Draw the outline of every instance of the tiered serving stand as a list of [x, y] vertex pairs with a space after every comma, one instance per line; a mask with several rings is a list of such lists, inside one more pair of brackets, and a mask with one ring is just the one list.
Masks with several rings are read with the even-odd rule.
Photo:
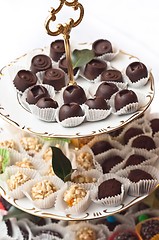
[[[40, 53], [49, 54], [49, 48], [40, 49], [36, 49], [31, 52], [24, 55], [17, 59], [1, 70], [0, 91], [0, 116], [6, 121], [20, 130], [25, 131], [38, 136], [56, 140], [60, 142], [66, 140], [70, 141], [73, 139], [79, 140], [83, 138], [91, 137], [105, 133], [110, 133], [125, 126], [130, 122], [136, 119], [142, 115], [150, 105], [154, 96], [154, 80], [151, 72], [148, 82], [141, 91], [144, 96], [144, 101], [139, 110], [131, 114], [121, 116], [111, 115], [108, 119], [97, 122], [86, 122], [79, 126], [72, 128], [65, 128], [57, 123], [49, 123], [38, 120], [29, 112], [21, 102], [19, 95], [13, 88], [9, 74], [12, 70], [18, 66], [24, 66], [29, 67], [28, 62], [28, 56], [32, 55], [33, 56]], [[83, 213], [77, 215], [73, 215], [58, 211], [53, 208], [44, 210], [36, 208], [27, 198], [24, 198], [19, 200], [10, 198], [6, 193], [2, 186], [0, 186], [0, 194], [9, 202], [16, 207], [28, 213], [42, 217], [48, 217], [60, 220], [87, 220], [99, 218], [114, 214], [127, 208], [145, 198], [148, 195], [144, 195], [137, 197], [127, 196], [121, 205], [114, 207], [97, 206], [96, 204], [92, 203], [90, 207]], [[71, 29], [79, 24], [83, 18], [84, 12], [83, 6], [76, 0], [69, 2], [64, 0], [60, 0], [60, 3], [57, 9], [52, 8], [50, 15], [46, 22], [46, 29], [49, 35], [56, 36], [63, 33], [67, 60], [69, 62], [68, 67], [69, 84], [76, 84], [73, 75], [73, 69], [71, 61], [71, 55], [69, 39]], [[51, 31], [50, 27], [56, 19], [56, 15], [62, 8], [65, 5], [79, 11], [79, 18], [75, 21], [72, 19], [67, 23], [63, 25], [59, 24], [56, 31]], [[124, 66], [132, 61], [132, 59], [139, 60], [138, 58], [130, 55], [121, 51], [120, 51], [118, 55], [111, 63], [113, 67], [122, 70]], [[87, 88], [89, 84], [81, 77], [78, 84]], [[90, 44], [78, 44], [78, 48], [87, 48]]]

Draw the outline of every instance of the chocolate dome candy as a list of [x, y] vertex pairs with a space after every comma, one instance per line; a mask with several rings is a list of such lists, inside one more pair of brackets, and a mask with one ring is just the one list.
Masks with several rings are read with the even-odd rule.
[[52, 108], [56, 109], [58, 107], [58, 103], [51, 98], [49, 97], [44, 97], [40, 98], [36, 104], [36, 106], [38, 106], [40, 108]]
[[132, 182], [135, 182], [136, 183], [140, 181], [141, 180], [153, 180], [153, 177], [148, 173], [143, 170], [139, 169], [134, 169], [130, 171], [128, 175], [128, 179]]
[[55, 41], [51, 43], [50, 48], [50, 57], [51, 57], [53, 61], [58, 62], [62, 56], [65, 52], [64, 40], [60, 39], [59, 40], [55, 40]]
[[144, 78], [146, 78], [148, 75], [148, 71], [145, 65], [141, 62], [134, 62], [130, 64], [129, 64], [126, 69], [126, 74], [128, 77], [132, 82], [136, 82], [141, 79]]
[[118, 70], [108, 69], [110, 70], [106, 70], [102, 72], [101, 77], [101, 81], [105, 81], [118, 82], [123, 82], [123, 78], [121, 72]]
[[105, 173], [109, 173], [109, 171], [116, 165], [122, 162], [123, 160], [121, 156], [115, 155], [116, 156], [109, 157], [103, 160], [103, 163], [101, 164], [104, 175]]
[[105, 98], [103, 99], [109, 100], [113, 94], [119, 90], [117, 86], [113, 83], [104, 82], [100, 84], [96, 91], [95, 96]]
[[[150, 240], [151, 238], [157, 234], [159, 234], [159, 220], [154, 218], [152, 219], [147, 220], [142, 223], [141, 222], [140, 234], [142, 238], [142, 239], [146, 240]], [[157, 237], [156, 239], [158, 239]]]
[[85, 104], [90, 108], [88, 109], [95, 109], [108, 110], [109, 108], [109, 106], [108, 106], [106, 101], [103, 99], [105, 98], [97, 97], [95, 98], [94, 98], [86, 100]]
[[93, 80], [99, 76], [105, 69], [106, 71], [107, 66], [106, 62], [103, 61], [98, 59], [93, 59], [88, 63], [86, 65], [84, 71], [84, 75], [87, 79], [92, 80]]
[[145, 161], [146, 160], [144, 156], [136, 154], [132, 154], [131, 157], [130, 155], [126, 161], [125, 167], [135, 165], [137, 165]]
[[113, 52], [112, 47], [112, 45], [110, 41], [103, 39], [98, 39], [100, 40], [95, 40], [97, 41], [93, 42], [92, 47], [93, 52], [94, 50], [95, 56], [100, 56], [108, 53], [112, 53]]
[[44, 71], [52, 67], [52, 63], [50, 58], [47, 55], [41, 54], [34, 56], [31, 61], [31, 66], [30, 68], [33, 73], [38, 73], [36, 72]]
[[75, 103], [68, 103], [70, 104], [65, 104], [60, 107], [59, 112], [59, 118], [60, 122], [68, 118], [75, 117], [85, 116], [84, 115], [83, 111], [79, 104]]
[[65, 86], [65, 75], [63, 71], [59, 69], [53, 68], [51, 68], [49, 69], [44, 72], [43, 79], [43, 83], [46, 84], [53, 86], [56, 91], [62, 90], [60, 89]]
[[113, 148], [109, 142], [105, 140], [100, 140], [102, 141], [98, 141], [94, 143], [91, 147], [92, 150], [95, 155], [99, 154], [108, 150], [112, 148]]
[[[62, 58], [59, 62], [59, 68], [61, 68], [67, 75], [68, 73], [68, 66], [67, 61], [65, 56], [64, 58]], [[74, 68], [73, 71], [73, 73], [75, 76], [79, 68]]]
[[127, 105], [131, 103], [137, 103], [138, 101], [137, 95], [136, 95], [134, 91], [126, 89], [119, 91], [115, 96], [114, 103], [116, 111], [117, 111], [121, 109]]
[[137, 136], [132, 142], [131, 146], [137, 148], [141, 148], [149, 150], [155, 149], [156, 147], [154, 140], [149, 136], [145, 135], [139, 135], [141, 136]]
[[111, 179], [107, 180], [106, 180], [99, 185], [98, 190], [98, 199], [100, 199], [108, 197], [113, 197], [119, 194], [121, 194], [121, 184], [122, 186], [121, 182], [120, 182], [114, 178]]
[[79, 104], [83, 104], [87, 99], [84, 91], [83, 88], [78, 85], [70, 85], [66, 87], [63, 93], [63, 99], [65, 104], [68, 103], [74, 102]]
[[154, 135], [156, 133], [159, 132], [159, 119], [157, 118], [153, 118], [155, 119], [151, 119], [150, 122], [150, 126]]
[[36, 104], [39, 99], [43, 97], [50, 97], [48, 92], [46, 88], [40, 85], [36, 85], [32, 87], [28, 90], [26, 100], [29, 104]]
[[124, 144], [127, 144], [131, 138], [141, 134], [143, 134], [143, 130], [140, 128], [133, 127], [129, 128], [124, 134], [123, 139], [124, 140]]
[[35, 74], [28, 70], [20, 70], [16, 75], [13, 81], [15, 86], [19, 91], [23, 92], [28, 88], [36, 84], [38, 79], [37, 80], [37, 76]]

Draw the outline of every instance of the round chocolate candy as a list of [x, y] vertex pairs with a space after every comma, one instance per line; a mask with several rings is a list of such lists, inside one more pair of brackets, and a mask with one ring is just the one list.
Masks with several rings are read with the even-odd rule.
[[37, 76], [35, 74], [28, 70], [20, 70], [16, 75], [13, 81], [15, 86], [19, 91], [23, 92], [28, 88], [36, 84], [38, 79], [37, 80]]
[[118, 82], [123, 82], [123, 78], [121, 72], [118, 70], [108, 69], [110, 70], [107, 70], [103, 72], [102, 71], [101, 77], [101, 81], [105, 81]]
[[95, 56], [100, 56], [108, 53], [112, 53], [113, 51], [111, 42], [105, 39], [100, 39], [96, 40], [94, 43], [93, 41], [92, 48], [93, 52], [94, 50]]
[[65, 104], [67, 104], [73, 102], [80, 104], [82, 104], [87, 100], [86, 95], [83, 89], [83, 88], [78, 85], [71, 85], [67, 86], [63, 92], [63, 99]]
[[131, 146], [136, 148], [140, 148], [144, 149], [151, 150], [156, 148], [156, 145], [153, 139], [154, 138], [149, 137], [151, 136], [144, 135], [140, 135], [133, 139]]
[[58, 62], [62, 56], [65, 52], [64, 40], [60, 39], [58, 39], [51, 43], [50, 48], [50, 57], [51, 57], [53, 61]]
[[104, 175], [105, 173], [109, 173], [110, 170], [116, 165], [122, 162], [123, 160], [123, 158], [121, 156], [115, 155], [114, 156], [106, 158], [107, 159], [104, 159], [102, 164], [101, 164]]
[[146, 78], [148, 75], [148, 71], [146, 66], [141, 62], [133, 62], [127, 66], [126, 70], [126, 74], [128, 77], [132, 82], [136, 82], [141, 79], [144, 78]]
[[75, 117], [79, 117], [84, 116], [84, 113], [82, 109], [79, 104], [75, 103], [68, 103], [70, 104], [65, 104], [60, 107], [59, 112], [59, 118], [60, 122], [68, 118]]
[[99, 76], [105, 69], [106, 71], [107, 66], [106, 62], [103, 61], [98, 59], [93, 59], [88, 63], [86, 65], [84, 71], [84, 75], [87, 79], [92, 80], [93, 80]]
[[37, 101], [36, 106], [38, 106], [40, 108], [54, 108], [54, 109], [58, 108], [58, 103], [51, 98], [49, 97], [43, 97], [41, 98]]
[[157, 118], [153, 118], [155, 119], [151, 119], [150, 122], [150, 126], [154, 135], [156, 133], [159, 132], [159, 119]]
[[143, 170], [139, 169], [133, 169], [132, 171], [131, 169], [128, 175], [128, 179], [132, 182], [135, 182], [136, 183], [140, 181], [141, 180], [153, 180], [153, 177], [147, 172]]
[[140, 164], [146, 160], [144, 156], [136, 154], [131, 154], [133, 155], [130, 155], [126, 161], [125, 166], [125, 167], [129, 166], [136, 165]]
[[[67, 75], [68, 73], [68, 66], [67, 61], [65, 56], [64, 58], [60, 59], [59, 64], [59, 68], [61, 68]], [[78, 67], [76, 68], [73, 69], [73, 74], [76, 75], [79, 68]]]
[[50, 96], [46, 88], [40, 85], [36, 85], [32, 87], [28, 90], [26, 100], [29, 104], [36, 104], [39, 99], [43, 97], [50, 97]]
[[51, 68], [49, 69], [44, 72], [43, 79], [43, 83], [46, 84], [53, 86], [56, 91], [58, 91], [65, 86], [65, 75], [63, 71], [59, 69], [53, 68]]
[[113, 83], [104, 82], [100, 84], [96, 91], [95, 96], [104, 98], [105, 100], [109, 100], [113, 94], [117, 92], [119, 90], [117, 86]]
[[99, 97], [95, 97], [97, 98], [87, 99], [85, 103], [89, 108], [90, 109], [95, 109], [108, 110], [109, 108], [108, 104], [107, 103], [104, 98]]
[[106, 180], [99, 185], [98, 190], [98, 199], [107, 198], [105, 197], [110, 197], [114, 196], [113, 197], [119, 194], [121, 194], [121, 184], [122, 186], [121, 182], [120, 182], [114, 178], [111, 179], [107, 180]]
[[31, 66], [30, 68], [33, 73], [38, 73], [36, 72], [44, 71], [52, 67], [52, 63], [50, 57], [47, 57], [49, 56], [43, 54], [39, 54], [39, 55], [34, 56], [31, 61]]
[[133, 103], [137, 103], [138, 101], [138, 99], [136, 93], [134, 91], [126, 89], [122, 90], [120, 90], [115, 96], [114, 103], [116, 111], [120, 110], [121, 109], [129, 104]]
[[111, 144], [107, 141], [105, 140], [100, 140], [102, 141], [98, 141], [94, 143], [91, 147], [92, 150], [95, 155], [99, 154], [103, 152], [105, 152], [110, 149], [113, 148]]
[[140, 128], [134, 127], [132, 127], [128, 129], [124, 134], [123, 138], [124, 144], [127, 144], [131, 138], [141, 134], [143, 134], [143, 130]]

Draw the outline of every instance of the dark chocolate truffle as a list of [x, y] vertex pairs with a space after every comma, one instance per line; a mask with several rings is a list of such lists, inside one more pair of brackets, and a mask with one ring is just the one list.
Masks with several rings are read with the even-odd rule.
[[85, 116], [84, 115], [83, 111], [79, 104], [75, 103], [68, 103], [70, 104], [65, 104], [60, 107], [59, 112], [59, 120], [62, 121], [68, 118], [75, 117]]
[[[65, 56], [64, 58], [62, 58], [59, 62], [59, 68], [61, 68], [67, 75], [68, 73], [68, 66], [67, 61]], [[73, 69], [73, 74], [76, 75], [79, 68], [78, 67], [76, 68]]]
[[113, 94], [117, 92], [119, 90], [117, 86], [113, 83], [112, 83], [105, 82], [101, 83], [97, 89], [97, 90], [95, 94], [95, 96], [105, 98], [103, 99], [109, 100]]
[[100, 140], [102, 141], [95, 142], [91, 147], [92, 150], [95, 155], [108, 151], [108, 150], [113, 148], [111, 144], [107, 141], [105, 140]]
[[53, 86], [56, 91], [58, 91], [66, 85], [65, 80], [65, 75], [63, 71], [59, 69], [53, 68], [51, 68], [49, 69], [44, 72], [43, 79], [43, 83], [46, 84]]
[[109, 108], [109, 107], [107, 103], [104, 98], [98, 97], [95, 98], [86, 100], [85, 104], [90, 108], [88, 109], [95, 109], [108, 110]]
[[98, 199], [100, 199], [108, 197], [113, 197], [119, 194], [121, 194], [121, 184], [122, 186], [121, 182], [120, 182], [114, 178], [111, 179], [107, 180], [106, 180], [99, 185], [98, 190]]
[[122, 90], [120, 90], [115, 96], [115, 100], [114, 98], [115, 103], [114, 103], [116, 111], [120, 110], [121, 109], [127, 105], [133, 103], [137, 103], [138, 101], [137, 95], [136, 95], [134, 91], [126, 89]]
[[101, 75], [101, 81], [105, 81], [118, 82], [123, 82], [123, 78], [121, 72], [118, 70], [108, 69], [110, 70], [103, 71]]
[[124, 134], [123, 138], [124, 144], [127, 144], [131, 138], [141, 134], [143, 134], [143, 130], [140, 128], [132, 127], [128, 129]]
[[130, 155], [126, 161], [125, 166], [125, 167], [129, 166], [136, 165], [140, 164], [146, 160], [144, 156], [136, 154], [131, 154], [133, 155]]
[[40, 85], [36, 85], [32, 87], [28, 90], [27, 95], [26, 101], [30, 104], [36, 104], [39, 99], [43, 97], [50, 97], [48, 92], [46, 88]]
[[111, 42], [107, 40], [103, 39], [100, 39], [96, 40], [94, 43], [93, 41], [92, 48], [93, 52], [94, 50], [95, 56], [100, 56], [108, 53], [112, 53], [113, 51]]
[[141, 225], [140, 232], [140, 236], [141, 234], [142, 239], [146, 240], [150, 240], [151, 238], [157, 234], [159, 234], [159, 220], [157, 219], [151, 219], [144, 221]]
[[151, 119], [150, 122], [150, 126], [154, 135], [156, 133], [159, 132], [159, 119], [157, 118], [153, 118], [155, 119]]
[[151, 136], [143, 135], [139, 135], [141, 136], [137, 136], [132, 142], [132, 147], [139, 148], [148, 149], [146, 150], [151, 150], [156, 148], [155, 142], [154, 142], [153, 138], [149, 137]]
[[99, 76], [105, 69], [106, 71], [107, 66], [106, 62], [103, 61], [98, 59], [93, 59], [88, 63], [86, 65], [84, 71], [84, 75], [87, 79], [92, 80], [93, 80]]
[[132, 171], [131, 169], [128, 175], [128, 179], [132, 182], [135, 182], [136, 183], [140, 181], [141, 180], [153, 180], [153, 177], [148, 173], [143, 170], [139, 169], [133, 169]]
[[130, 64], [129, 64], [126, 69], [126, 74], [132, 82], [137, 82], [139, 80], [148, 76], [148, 71], [146, 67], [143, 63], [139, 62], [134, 62]]
[[31, 66], [30, 68], [33, 73], [38, 73], [36, 72], [44, 71], [52, 67], [52, 63], [50, 57], [46, 55], [42, 54], [41, 54], [34, 56], [31, 61]]
[[123, 160], [124, 159], [120, 156], [116, 155], [115, 156], [109, 157], [105, 159], [104, 160], [102, 164], [101, 164], [103, 171], [104, 175], [105, 173], [109, 173], [109, 171], [116, 165], [122, 162]]
[[78, 85], [70, 85], [66, 87], [63, 93], [63, 99], [65, 104], [67, 104], [73, 102], [80, 104], [82, 104], [87, 100], [86, 95], [83, 89], [83, 88]]
[[58, 103], [51, 98], [49, 97], [44, 97], [42, 98], [41, 98], [37, 101], [36, 106], [38, 106], [40, 108], [52, 108], [56, 109], [58, 107]]
[[50, 57], [51, 57], [53, 61], [58, 62], [62, 56], [65, 52], [64, 40], [60, 39], [59, 40], [55, 40], [55, 41], [51, 43], [50, 48]]
[[28, 70], [20, 70], [16, 75], [13, 81], [15, 86], [19, 91], [23, 92], [28, 88], [36, 84], [38, 79], [37, 80], [37, 76], [35, 74]]

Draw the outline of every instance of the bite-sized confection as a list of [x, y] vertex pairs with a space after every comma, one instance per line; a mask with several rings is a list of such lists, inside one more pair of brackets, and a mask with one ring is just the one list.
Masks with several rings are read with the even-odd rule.
[[157, 118], [153, 118], [155, 119], [151, 119], [150, 122], [150, 126], [154, 135], [156, 133], [159, 132], [159, 119]]
[[110, 108], [104, 98], [100, 97], [94, 97], [96, 98], [87, 99], [85, 103], [89, 108], [90, 109], [95, 109], [108, 110]]
[[94, 169], [95, 168], [93, 160], [93, 157], [91, 153], [87, 152], [80, 152], [82, 153], [78, 154], [76, 159], [77, 165], [81, 166], [83, 168], [87, 171], [88, 170]]
[[141, 62], [133, 62], [127, 66], [126, 70], [126, 74], [128, 77], [132, 82], [136, 82], [141, 79], [144, 78], [146, 78], [148, 75], [148, 71], [146, 66]]
[[[138, 233], [139, 231], [139, 235], [143, 238], [141, 239], [148, 240], [152, 239], [155, 235], [159, 234], [159, 219], [157, 218], [151, 218], [149, 219], [144, 221], [140, 223], [136, 226]], [[158, 239], [158, 235], [156, 238], [153, 238], [157, 240]], [[138, 231], [138, 227], [140, 226], [140, 230]]]
[[133, 103], [137, 103], [138, 101], [138, 99], [136, 93], [134, 91], [126, 89], [122, 90], [121, 90], [115, 95], [114, 104], [116, 111], [117, 111], [121, 109], [129, 104]]
[[[37, 232], [39, 233], [35, 234], [36, 238], [38, 235], [39, 237], [44, 234], [46, 234], [50, 236], [55, 237], [59, 239], [63, 239], [63, 238], [62, 234], [58, 232], [51, 229], [43, 229], [39, 231]], [[50, 239], [54, 239], [56, 238], [52, 238]]]
[[124, 144], [127, 144], [131, 138], [141, 134], [143, 134], [143, 130], [140, 128], [134, 127], [130, 127], [124, 134], [123, 138]]
[[118, 231], [114, 233], [111, 235], [110, 234], [109, 240], [140, 240], [140, 239], [136, 233], [135, 232], [135, 231], [127, 229], [119, 231]]
[[42, 148], [43, 144], [41, 143], [37, 137], [29, 136], [25, 136], [20, 139], [20, 143], [23, 149], [24, 150], [30, 155], [32, 155], [39, 152]]
[[117, 86], [113, 83], [104, 82], [100, 84], [96, 91], [95, 96], [104, 98], [105, 100], [109, 100], [113, 94], [117, 92], [119, 90]]
[[78, 174], [80, 175], [74, 176], [71, 180], [72, 182], [81, 184], [82, 183], [94, 183], [98, 180], [96, 178], [89, 176], [87, 176], [83, 174]]
[[132, 182], [135, 182], [136, 183], [140, 181], [141, 180], [153, 180], [153, 177], [147, 172], [143, 170], [139, 169], [133, 169], [132, 171], [131, 169], [128, 175], [128, 179]]
[[81, 105], [82, 104], [87, 100], [85, 92], [81, 86], [77, 85], [71, 85], [67, 86], [63, 92], [63, 99], [65, 104], [71, 103], [72, 102], [77, 103]]
[[36, 85], [32, 87], [28, 90], [26, 100], [29, 104], [36, 104], [39, 99], [43, 97], [50, 97], [50, 96], [47, 90], [44, 86], [40, 85]]
[[56, 101], [49, 97], [44, 97], [42, 98], [41, 98], [37, 101], [36, 106], [40, 108], [52, 108], [57, 109], [58, 107], [58, 103]]
[[17, 161], [15, 164], [15, 166], [17, 166], [23, 168], [34, 169], [34, 167], [31, 161], [27, 158], [23, 158], [21, 161]]
[[116, 165], [122, 162], [123, 160], [123, 158], [122, 157], [118, 155], [114, 155], [114, 156], [109, 157], [103, 160], [103, 163], [101, 164], [104, 175], [106, 173], [110, 173], [108, 172]]
[[72, 102], [74, 103], [64, 104], [62, 105], [59, 110], [59, 120], [60, 122], [68, 118], [75, 117], [79, 117], [84, 116], [84, 113], [80, 105], [79, 104]]
[[84, 71], [84, 75], [87, 79], [92, 80], [96, 79], [103, 71], [107, 69], [107, 65], [106, 62], [103, 61], [98, 59], [92, 59], [91, 61], [86, 64]]
[[45, 179], [42, 181], [37, 182], [35, 185], [34, 184], [31, 190], [31, 195], [33, 199], [34, 200], [43, 199], [47, 197], [51, 194], [57, 191], [57, 188], [48, 180]]
[[146, 160], [146, 158], [144, 156], [136, 154], [131, 154], [133, 155], [130, 155], [126, 161], [124, 168], [125, 167], [135, 165], [136, 165], [140, 164]]
[[64, 40], [60, 39], [56, 40], [50, 44], [50, 57], [51, 57], [53, 61], [58, 62], [65, 52]]
[[95, 56], [101, 56], [108, 53], [112, 53], [113, 51], [111, 42], [105, 39], [100, 39], [96, 40], [94, 43], [93, 41], [92, 48], [93, 52], [94, 50]]
[[[65, 56], [64, 58], [60, 59], [59, 64], [59, 68], [61, 68], [67, 75], [68, 73], [68, 66], [67, 61]], [[78, 70], [80, 69], [77, 67], [78, 68], [74, 68], [73, 71], [74, 77], [76, 75]]]
[[123, 82], [123, 78], [122, 74], [119, 70], [109, 69], [104, 71], [103, 71], [101, 75], [101, 81], [105, 81], [118, 82]]
[[76, 240], [85, 240], [83, 239], [92, 240], [96, 240], [97, 238], [97, 234], [95, 230], [93, 228], [89, 227], [83, 227], [79, 229], [76, 233]]
[[148, 150], [152, 150], [156, 148], [156, 145], [152, 137], [145, 135], [140, 135], [136, 137], [135, 138], [132, 142], [131, 146], [137, 148], [147, 149]]
[[113, 148], [111, 144], [107, 141], [105, 140], [100, 140], [102, 141], [98, 141], [94, 143], [91, 147], [92, 150], [95, 155], [105, 152]]
[[66, 85], [65, 80], [65, 75], [63, 71], [59, 69], [55, 68], [52, 68], [48, 69], [44, 72], [43, 77], [43, 83], [46, 84], [53, 86], [56, 91], [59, 91], [60, 90]]
[[11, 191], [16, 189], [23, 184], [29, 180], [31, 179], [25, 174], [19, 171], [15, 174], [10, 176], [10, 177], [7, 181], [8, 186]]
[[119, 194], [121, 194], [121, 186], [122, 186], [121, 182], [120, 182], [114, 178], [106, 180], [99, 185], [98, 190], [98, 199], [106, 198], [109, 197], [113, 197]]
[[16, 150], [18, 150], [17, 147], [18, 149], [17, 144], [14, 140], [10, 139], [9, 140], [5, 140], [1, 142], [0, 143], [0, 147], [4, 148], [8, 148]]
[[30, 68], [33, 73], [37, 73], [42, 71], [46, 71], [48, 69], [52, 67], [52, 63], [50, 57], [44, 54], [41, 54], [34, 56], [31, 61], [31, 65]]
[[38, 80], [36, 75], [30, 71], [28, 70], [20, 70], [16, 75], [13, 81], [14, 84], [17, 89], [18, 90], [22, 92], [23, 92], [28, 88], [35, 85], [37, 83], [37, 79]]

